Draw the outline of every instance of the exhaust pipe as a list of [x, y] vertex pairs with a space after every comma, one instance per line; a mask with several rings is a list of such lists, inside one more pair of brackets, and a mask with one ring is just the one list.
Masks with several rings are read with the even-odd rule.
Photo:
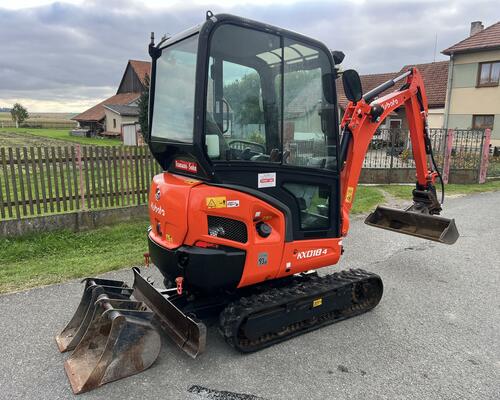
[[365, 219], [365, 224], [376, 227], [429, 240], [451, 245], [458, 239], [459, 235], [454, 219], [450, 219], [439, 216], [426, 214], [410, 211], [406, 211], [380, 206]]

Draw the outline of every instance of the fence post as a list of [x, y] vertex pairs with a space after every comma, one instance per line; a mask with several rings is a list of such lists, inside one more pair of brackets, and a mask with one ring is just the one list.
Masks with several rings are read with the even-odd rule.
[[453, 145], [454, 136], [454, 132], [452, 129], [448, 129], [446, 136], [446, 145], [444, 157], [443, 168], [443, 182], [444, 184], [448, 184], [449, 178], [449, 174], [451, 162], [451, 157]]
[[82, 161], [82, 155], [81, 148], [80, 144], [76, 144], [76, 158], [77, 166], [79, 173], [79, 189], [80, 194], [81, 210], [85, 210], [85, 198], [84, 187]]
[[393, 169], [394, 151], [395, 141], [396, 129], [390, 129], [389, 132], [391, 140], [390, 155], [390, 164], [389, 171], [387, 175], [387, 178], [386, 183], [391, 184], [393, 179], [392, 178]]
[[481, 184], [486, 182], [487, 173], [488, 169], [489, 157], [489, 149], [491, 137], [491, 129], [487, 128], [484, 133], [484, 139], [482, 148], [481, 153], [481, 158], [479, 174], [479, 183]]

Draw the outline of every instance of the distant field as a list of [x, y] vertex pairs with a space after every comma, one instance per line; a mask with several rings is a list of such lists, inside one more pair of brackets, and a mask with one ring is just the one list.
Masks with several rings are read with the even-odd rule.
[[[74, 113], [29, 113], [29, 121], [57, 122], [64, 122], [66, 121], [71, 122], [71, 118], [77, 114]], [[5, 120], [12, 121], [11, 116], [9, 112], [0, 112], [0, 121], [7, 121]]]
[[[22, 123], [22, 127], [29, 128], [68, 128], [68, 129], [76, 127], [76, 122], [71, 120], [71, 118], [76, 115], [72, 113], [30, 113], [28, 119]], [[15, 124], [12, 120], [9, 112], [0, 112], [0, 128], [6, 128], [15, 127]]]
[[123, 145], [121, 141], [116, 139], [98, 138], [91, 138], [72, 136], [69, 133], [69, 129], [48, 129], [26, 128], [0, 128], [0, 147], [6, 147], [41, 146], [66, 146], [75, 143], [86, 145], [109, 146], [118, 146]]

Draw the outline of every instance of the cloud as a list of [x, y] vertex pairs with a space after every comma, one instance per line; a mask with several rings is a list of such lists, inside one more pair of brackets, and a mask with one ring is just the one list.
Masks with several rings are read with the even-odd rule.
[[405, 64], [428, 62], [434, 60], [434, 46], [437, 33], [437, 60], [448, 59], [440, 54], [441, 50], [466, 37], [472, 20], [481, 20], [487, 25], [496, 22], [492, 16], [497, 15], [497, 2], [482, 0], [473, 2], [460, 1], [361, 1], [318, 1], [272, 2], [256, 1], [224, 2], [218, 5], [205, 1], [193, 3], [181, 2], [163, 3], [158, 0], [146, 3], [130, 0], [58, 2], [40, 6], [11, 9], [0, 8], [0, 106], [7, 106], [16, 100], [30, 101], [32, 111], [80, 111], [115, 92], [128, 59], [148, 59], [147, 48], [150, 32], [173, 34], [203, 21], [206, 10], [232, 13], [294, 30], [321, 40], [331, 48], [346, 52], [345, 67], [353, 67], [364, 73], [397, 71]]

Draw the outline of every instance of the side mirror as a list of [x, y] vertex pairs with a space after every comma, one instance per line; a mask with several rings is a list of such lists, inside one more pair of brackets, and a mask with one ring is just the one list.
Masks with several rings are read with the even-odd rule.
[[347, 99], [355, 103], [361, 100], [363, 94], [361, 81], [358, 73], [354, 70], [350, 69], [343, 72], [342, 74], [342, 78], [344, 90], [345, 96], [346, 94]]

